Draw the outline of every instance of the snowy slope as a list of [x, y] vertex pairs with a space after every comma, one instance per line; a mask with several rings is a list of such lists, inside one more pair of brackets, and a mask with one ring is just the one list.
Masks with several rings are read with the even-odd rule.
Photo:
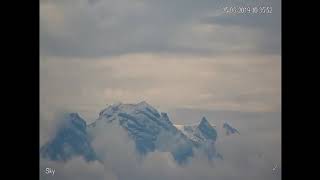
[[[182, 163], [187, 160], [187, 158], [193, 156], [192, 142], [183, 134], [179, 131], [173, 125], [169, 119], [166, 113], [160, 113], [154, 108], [145, 102], [141, 102], [137, 104], [122, 104], [120, 103], [112, 105], [103, 110], [99, 114], [99, 118], [93, 123], [89, 125], [89, 131], [94, 131], [94, 128], [103, 124], [110, 123], [116, 123], [120, 125], [128, 134], [135, 142], [136, 148], [141, 154], [145, 154], [156, 150], [160, 151], [171, 152], [175, 160]], [[177, 142], [180, 146], [176, 146]]]
[[95, 133], [100, 128], [104, 129], [105, 126], [115, 125], [122, 128], [134, 142], [136, 149], [141, 155], [145, 155], [150, 152], [156, 151], [165, 152], [170, 152], [173, 158], [180, 164], [185, 163], [194, 156], [195, 151], [205, 152], [210, 160], [219, 155], [215, 150], [215, 142], [217, 138], [217, 132], [204, 116], [198, 125], [173, 125], [166, 113], [160, 112], [144, 101], [136, 104], [124, 104], [120, 103], [111, 105], [101, 111], [97, 120], [87, 126], [85, 122], [77, 113], [70, 114], [66, 120], [65, 126], [61, 127], [54, 138], [40, 149], [42, 156], [53, 160], [66, 160], [74, 156], [83, 156], [88, 160], [93, 160], [98, 159], [90, 144], [90, 139], [95, 139]]
[[199, 124], [189, 125], [175, 125], [177, 124], [173, 125], [178, 129], [190, 139], [193, 143], [195, 148], [201, 151], [203, 151], [207, 154], [209, 159], [212, 159], [216, 157], [220, 157], [222, 155], [220, 155], [216, 152], [215, 143], [215, 142], [217, 138], [217, 132], [215, 128], [209, 123], [205, 117], [203, 117]]
[[205, 142], [209, 140], [215, 141], [217, 137], [217, 133], [213, 126], [207, 121], [205, 117], [203, 117], [203, 118], [199, 124], [189, 125], [180, 125], [174, 124], [174, 126], [178, 129], [184, 134], [191, 140], [195, 143], [200, 144]]

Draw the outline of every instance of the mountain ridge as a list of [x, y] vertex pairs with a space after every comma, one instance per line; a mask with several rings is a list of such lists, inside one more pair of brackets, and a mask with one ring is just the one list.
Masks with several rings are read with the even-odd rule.
[[[112, 104], [100, 111], [99, 116], [94, 122], [88, 125], [85, 122], [77, 113], [70, 113], [66, 122], [72, 122], [73, 128], [67, 128], [70, 134], [77, 134], [80, 136], [73, 135], [74, 139], [77, 143], [71, 142], [67, 136], [61, 134], [59, 130], [55, 137], [41, 148], [40, 152], [41, 156], [53, 160], [67, 160], [74, 156], [83, 155], [87, 161], [99, 159], [90, 145], [91, 139], [95, 138], [94, 133], [98, 127], [108, 126], [110, 124], [120, 126], [134, 142], [136, 149], [139, 154], [144, 155], [154, 151], [170, 152], [175, 161], [179, 164], [187, 163], [194, 155], [195, 151], [200, 151], [206, 154], [209, 160], [222, 157], [216, 150], [215, 145], [218, 135], [214, 125], [210, 124], [206, 117], [202, 117], [201, 121], [196, 125], [176, 125], [172, 123], [167, 113], [159, 111], [144, 101], [136, 104], [124, 104], [122, 103]], [[63, 145], [72, 147], [71, 153], [66, 153]], [[82, 142], [86, 148], [79, 146]], [[58, 142], [58, 148], [56, 148], [55, 142]], [[56, 158], [57, 155], [64, 157], [62, 158]], [[75, 148], [83, 149], [77, 151]]]

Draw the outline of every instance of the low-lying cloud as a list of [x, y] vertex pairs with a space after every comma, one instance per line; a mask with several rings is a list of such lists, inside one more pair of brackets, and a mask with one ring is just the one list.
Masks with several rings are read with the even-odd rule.
[[[207, 158], [201, 154], [196, 154], [187, 165], [181, 166], [177, 165], [169, 152], [152, 152], [143, 157], [137, 154], [135, 148], [134, 144], [127, 135], [125, 131], [119, 126], [108, 124], [104, 126], [100, 126], [94, 132], [94, 138], [92, 145], [95, 150], [102, 160], [102, 162], [86, 162], [80, 158], [75, 158], [65, 163], [53, 162], [41, 159], [40, 164], [40, 176], [42, 180], [57, 179], [66, 180], [75, 179], [120, 180], [139, 180], [143, 179], [150, 180], [179, 180], [192, 180], [196, 179], [209, 180], [215, 179], [224, 180], [245, 180], [249, 179], [270, 180], [277, 180], [281, 179], [281, 172], [280, 168], [275, 171], [271, 170], [276, 166], [281, 167], [280, 147], [279, 145], [280, 139], [280, 134], [275, 136], [274, 132], [268, 130], [259, 132], [253, 131], [241, 132], [241, 135], [225, 136], [223, 133], [219, 134], [216, 146], [218, 150], [223, 156], [223, 160], [217, 159], [212, 162], [208, 162]], [[54, 176], [44, 174], [45, 167], [54, 168], [56, 171]]]

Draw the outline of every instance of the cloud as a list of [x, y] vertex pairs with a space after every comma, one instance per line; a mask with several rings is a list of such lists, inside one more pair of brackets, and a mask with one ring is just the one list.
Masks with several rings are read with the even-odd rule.
[[[100, 180], [183, 179], [187, 180], [202, 179], [236, 180], [242, 179], [277, 180], [282, 178], [271, 171], [274, 164], [280, 163], [281, 138], [280, 118], [272, 113], [281, 112], [281, 65], [280, 46], [281, 42], [280, 23], [280, 0], [258, 1], [222, 0], [212, 1], [172, 0], [157, 1], [151, 0], [125, 0], [113, 1], [91, 0], [60, 0], [54, 1], [40, 0], [40, 144], [44, 143], [54, 135], [60, 121], [59, 115], [64, 112], [79, 112], [89, 123], [96, 119], [100, 110], [108, 104], [120, 101], [126, 103], [134, 103], [145, 100], [161, 111], [172, 111], [171, 121], [182, 123], [199, 121], [204, 114], [211, 121], [219, 123], [229, 119], [235, 127], [240, 130], [241, 136], [225, 137], [219, 132], [218, 150], [224, 155], [224, 160], [210, 163], [198, 153], [190, 165], [183, 167], [177, 166], [168, 152], [153, 152], [142, 158], [136, 154], [134, 145], [122, 130], [115, 127], [105, 127], [97, 132], [93, 145], [94, 149], [103, 158], [104, 163], [94, 162], [88, 163], [80, 158], [76, 158], [64, 164], [40, 159], [40, 179], [95, 179]], [[223, 7], [233, 5], [273, 5], [273, 15], [263, 16], [229, 16], [222, 13]], [[56, 175], [52, 177], [44, 174], [45, 167], [56, 168]]]
[[[95, 162], [86, 162], [80, 158], [76, 158], [64, 164], [60, 163], [42, 160], [40, 162], [40, 179], [54, 179], [58, 178], [62, 180], [77, 179], [130, 180], [138, 180], [145, 179], [160, 180], [164, 179], [171, 180], [183, 179], [188, 180], [200, 179], [207, 180], [213, 179], [226, 180], [243, 180], [248, 179], [271, 180], [281, 180], [280, 172], [276, 173], [271, 170], [276, 164], [281, 168], [280, 145], [280, 131], [276, 128], [271, 131], [268, 128], [264, 129], [265, 123], [259, 123], [249, 124], [245, 121], [238, 122], [243, 127], [247, 126], [255, 128], [244, 129], [236, 127], [241, 131], [241, 135], [231, 136], [224, 136], [219, 133], [217, 145], [218, 150], [223, 156], [224, 160], [216, 160], [210, 164], [205, 157], [200, 154], [196, 154], [189, 164], [182, 166], [178, 166], [173, 160], [170, 154], [166, 152], [153, 152], [144, 157], [137, 155], [133, 143], [128, 137], [125, 131], [118, 126], [113, 126], [100, 121], [94, 134], [93, 148], [102, 158], [103, 163]], [[56, 176], [45, 175], [43, 170], [47, 167], [56, 168]], [[278, 121], [272, 121], [275, 128]], [[260, 130], [255, 132], [256, 128]]]
[[229, 110], [251, 112], [266, 112], [279, 111], [280, 105], [280, 57], [274, 56], [216, 57], [205, 57], [199, 56], [177, 55], [134, 54], [117, 57], [108, 57], [93, 59], [89, 61], [82, 59], [67, 59], [53, 57], [40, 61], [40, 104], [54, 108], [59, 107], [82, 113], [86, 119], [91, 121], [96, 119], [98, 112], [107, 105], [115, 102], [134, 103], [144, 100], [164, 111], [180, 108], [216, 110]]
[[[279, 1], [274, 0], [266, 2], [262, 1], [254, 2], [216, 0], [217, 1], [201, 1], [196, 3], [190, 0], [156, 1], [142, 0], [121, 0], [116, 2], [110, 1], [66, 0], [68, 1], [42, 1], [40, 4], [40, 52], [44, 55], [71, 57], [99, 57], [137, 53], [165, 53], [208, 54], [212, 55], [252, 53], [259, 54], [280, 54], [280, 24], [278, 23], [280, 18], [280, 6]], [[234, 5], [248, 6], [253, 4], [274, 6], [272, 15], [243, 16], [236, 16], [223, 14], [223, 7]], [[203, 31], [209, 24], [213, 27]], [[234, 26], [231, 29], [230, 24]]]
[[61, 106], [60, 108], [56, 107], [50, 107], [50, 105], [42, 104], [41, 103], [40, 110], [40, 130], [39, 128], [40, 134], [40, 138], [39, 136], [40, 142], [40, 146], [49, 141], [56, 133], [56, 132], [64, 120], [64, 116], [68, 111], [63, 110], [63, 109]]
[[[280, 76], [281, 71], [280, 40], [280, 1], [275, 0], [265, 1], [244, 1], [236, 0], [228, 1], [224, 0], [195, 2], [191, 0], [178, 0], [164, 1], [144, 0], [96, 1], [81, 0], [51, 1], [43, 0], [40, 4], [40, 94], [41, 106], [45, 106], [52, 111], [59, 108], [80, 112], [84, 117], [90, 121], [94, 120], [99, 111], [107, 104], [118, 101], [135, 103], [144, 100], [159, 107], [164, 111], [171, 110], [175, 108], [245, 111], [278, 111], [280, 107]], [[273, 5], [273, 15], [242, 16], [228, 15], [222, 13], [223, 7], [232, 5]]]
[[[87, 180], [91, 179], [100, 180], [118, 180], [117, 178], [110, 169], [96, 161], [88, 163], [83, 159], [79, 157], [80, 158], [75, 158], [70, 160], [66, 163], [59, 162], [55, 162], [42, 159], [40, 161], [40, 179], [43, 180], [52, 180], [56, 179], [67, 180], [71, 180], [75, 179], [80, 180]], [[55, 170], [55, 174], [46, 174], [46, 168], [50, 168]]]

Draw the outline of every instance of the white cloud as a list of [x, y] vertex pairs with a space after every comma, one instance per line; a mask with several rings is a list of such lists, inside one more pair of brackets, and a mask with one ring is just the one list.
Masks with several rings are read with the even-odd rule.
[[[205, 157], [200, 154], [196, 154], [189, 164], [182, 166], [178, 166], [173, 160], [170, 154], [166, 152], [153, 152], [148, 154], [143, 158], [137, 155], [132, 141], [130, 141], [125, 131], [119, 127], [108, 125], [103, 126], [103, 122], [100, 123], [94, 134], [95, 138], [93, 143], [93, 147], [98, 154], [102, 157], [103, 163], [94, 162], [86, 163], [80, 158], [73, 159], [64, 164], [42, 160], [40, 163], [41, 176], [41, 180], [58, 178], [62, 180], [74, 179], [133, 180], [149, 179], [156, 180], [163, 180], [161, 179], [174, 180], [180, 179], [189, 180], [199, 179], [208, 180], [214, 179], [225, 180], [244, 180], [248, 179], [271, 180], [280, 180], [282, 177], [271, 170], [276, 164], [281, 168], [280, 147], [278, 140], [280, 140], [280, 134], [268, 130], [254, 131], [254, 129], [249, 129], [246, 131], [241, 131], [241, 135], [227, 136], [219, 135], [218, 140], [217, 147], [219, 151], [223, 156], [224, 160], [216, 160], [210, 164]], [[43, 173], [45, 167], [56, 168], [56, 176], [51, 177]], [[262, 128], [264, 125], [258, 125], [257, 128]], [[241, 123], [246, 123], [246, 121], [241, 121]]]
[[[42, 159], [40, 161], [40, 179], [43, 180], [52, 180], [56, 179], [65, 180], [71, 180], [75, 179], [80, 180], [87, 180], [91, 179], [100, 180], [118, 180], [118, 179], [108, 167], [98, 162], [97, 161], [88, 163], [83, 159], [79, 157], [80, 158], [76, 158], [72, 159], [65, 163], [61, 162], [55, 162]], [[46, 174], [46, 168], [54, 169], [56, 173], [52, 174]]]

